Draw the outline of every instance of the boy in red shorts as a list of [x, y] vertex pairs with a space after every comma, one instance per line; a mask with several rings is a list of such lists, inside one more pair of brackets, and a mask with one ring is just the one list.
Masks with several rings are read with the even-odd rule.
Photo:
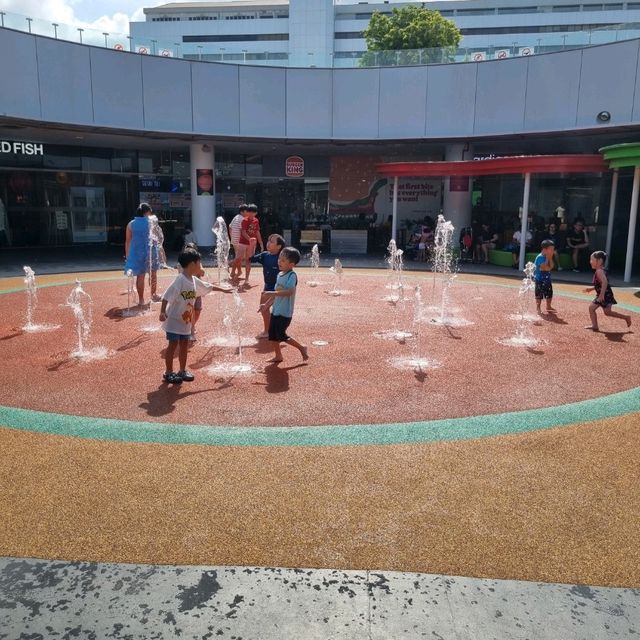
[[251, 269], [251, 259], [255, 253], [257, 243], [260, 247], [260, 251], [264, 252], [264, 246], [260, 231], [260, 226], [257, 217], [258, 207], [254, 204], [249, 204], [246, 209], [248, 215], [243, 219], [240, 234], [240, 244], [244, 247], [245, 277], [244, 287], [249, 287], [249, 277]]

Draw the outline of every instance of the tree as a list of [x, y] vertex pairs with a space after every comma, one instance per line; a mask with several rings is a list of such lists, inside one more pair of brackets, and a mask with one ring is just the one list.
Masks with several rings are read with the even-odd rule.
[[368, 49], [361, 60], [361, 66], [376, 66], [402, 64], [418, 64], [422, 62], [445, 62], [451, 59], [462, 38], [460, 31], [453, 21], [445, 18], [437, 11], [428, 9], [423, 6], [411, 5], [400, 9], [394, 8], [390, 16], [374, 11], [368, 26], [363, 33]]

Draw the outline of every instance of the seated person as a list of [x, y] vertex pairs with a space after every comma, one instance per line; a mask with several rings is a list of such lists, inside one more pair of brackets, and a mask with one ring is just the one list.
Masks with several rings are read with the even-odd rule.
[[405, 247], [404, 253], [406, 258], [414, 260], [417, 259], [419, 248], [418, 250], [420, 239], [420, 234], [416, 232], [413, 232], [410, 237]]
[[553, 221], [550, 222], [544, 239], [551, 240], [554, 244], [554, 253], [553, 258], [554, 264], [558, 271], [562, 271], [559, 258], [558, 248], [564, 246], [563, 238], [558, 230], [557, 222]]
[[489, 262], [489, 250], [495, 249], [498, 238], [498, 235], [488, 223], [483, 223], [478, 236], [476, 236], [475, 255], [476, 261], [483, 262], [486, 264]]
[[463, 227], [460, 233], [459, 242], [461, 254], [463, 260], [468, 261], [472, 259], [473, 239], [473, 227]]
[[584, 226], [584, 221], [578, 218], [574, 223], [572, 230], [568, 232], [566, 240], [567, 247], [571, 253], [574, 271], [579, 273], [579, 268], [581, 261], [581, 257], [587, 253], [589, 248], [589, 240], [587, 232]]
[[427, 253], [433, 243], [434, 237], [433, 230], [425, 226], [422, 229], [422, 231], [418, 239], [418, 249], [417, 260], [422, 261], [426, 261], [427, 257]]
[[[512, 268], [517, 269], [519, 265], [519, 259], [522, 235], [520, 228], [513, 233], [511, 244], [505, 246], [505, 250], [510, 250], [512, 253]], [[530, 251], [533, 240], [533, 235], [529, 229], [527, 229], [525, 243], [525, 252]]]

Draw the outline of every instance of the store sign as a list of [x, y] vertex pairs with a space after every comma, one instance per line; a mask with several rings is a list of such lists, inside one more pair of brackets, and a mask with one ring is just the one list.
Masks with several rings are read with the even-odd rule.
[[285, 162], [285, 173], [286, 177], [304, 177], [304, 159], [299, 156], [289, 156]]
[[449, 179], [449, 192], [469, 192], [469, 177], [465, 176], [451, 176]]
[[508, 50], [503, 49], [501, 50], [496, 50], [495, 53], [495, 59], [504, 59], [508, 58], [510, 54]]
[[529, 56], [534, 54], [536, 50], [532, 47], [521, 47], [519, 50], [519, 55], [522, 56]]
[[172, 57], [175, 55], [174, 54], [173, 50], [165, 48], [161, 48], [159, 51], [159, 55], [162, 57]]
[[141, 190], [160, 190], [161, 186], [161, 181], [157, 179], [153, 178], [141, 178], [139, 181], [139, 185]]
[[6, 141], [0, 141], [0, 153], [5, 154], [11, 154], [27, 156], [33, 156], [35, 155], [44, 156], [44, 149], [43, 144], [39, 144], [26, 142]]
[[471, 60], [472, 59], [473, 62], [478, 62], [485, 61], [486, 59], [486, 52], [484, 51], [473, 52]]
[[136, 53], [143, 55], [150, 55], [151, 51], [150, 51], [149, 47], [142, 45], [135, 45], [135, 49]]

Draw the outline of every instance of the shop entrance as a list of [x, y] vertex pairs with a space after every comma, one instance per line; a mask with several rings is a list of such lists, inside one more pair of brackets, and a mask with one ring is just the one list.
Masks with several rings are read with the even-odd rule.
[[107, 242], [107, 225], [104, 188], [90, 187], [72, 187], [70, 191], [71, 201], [71, 208], [72, 234], [74, 243], [88, 243]]

